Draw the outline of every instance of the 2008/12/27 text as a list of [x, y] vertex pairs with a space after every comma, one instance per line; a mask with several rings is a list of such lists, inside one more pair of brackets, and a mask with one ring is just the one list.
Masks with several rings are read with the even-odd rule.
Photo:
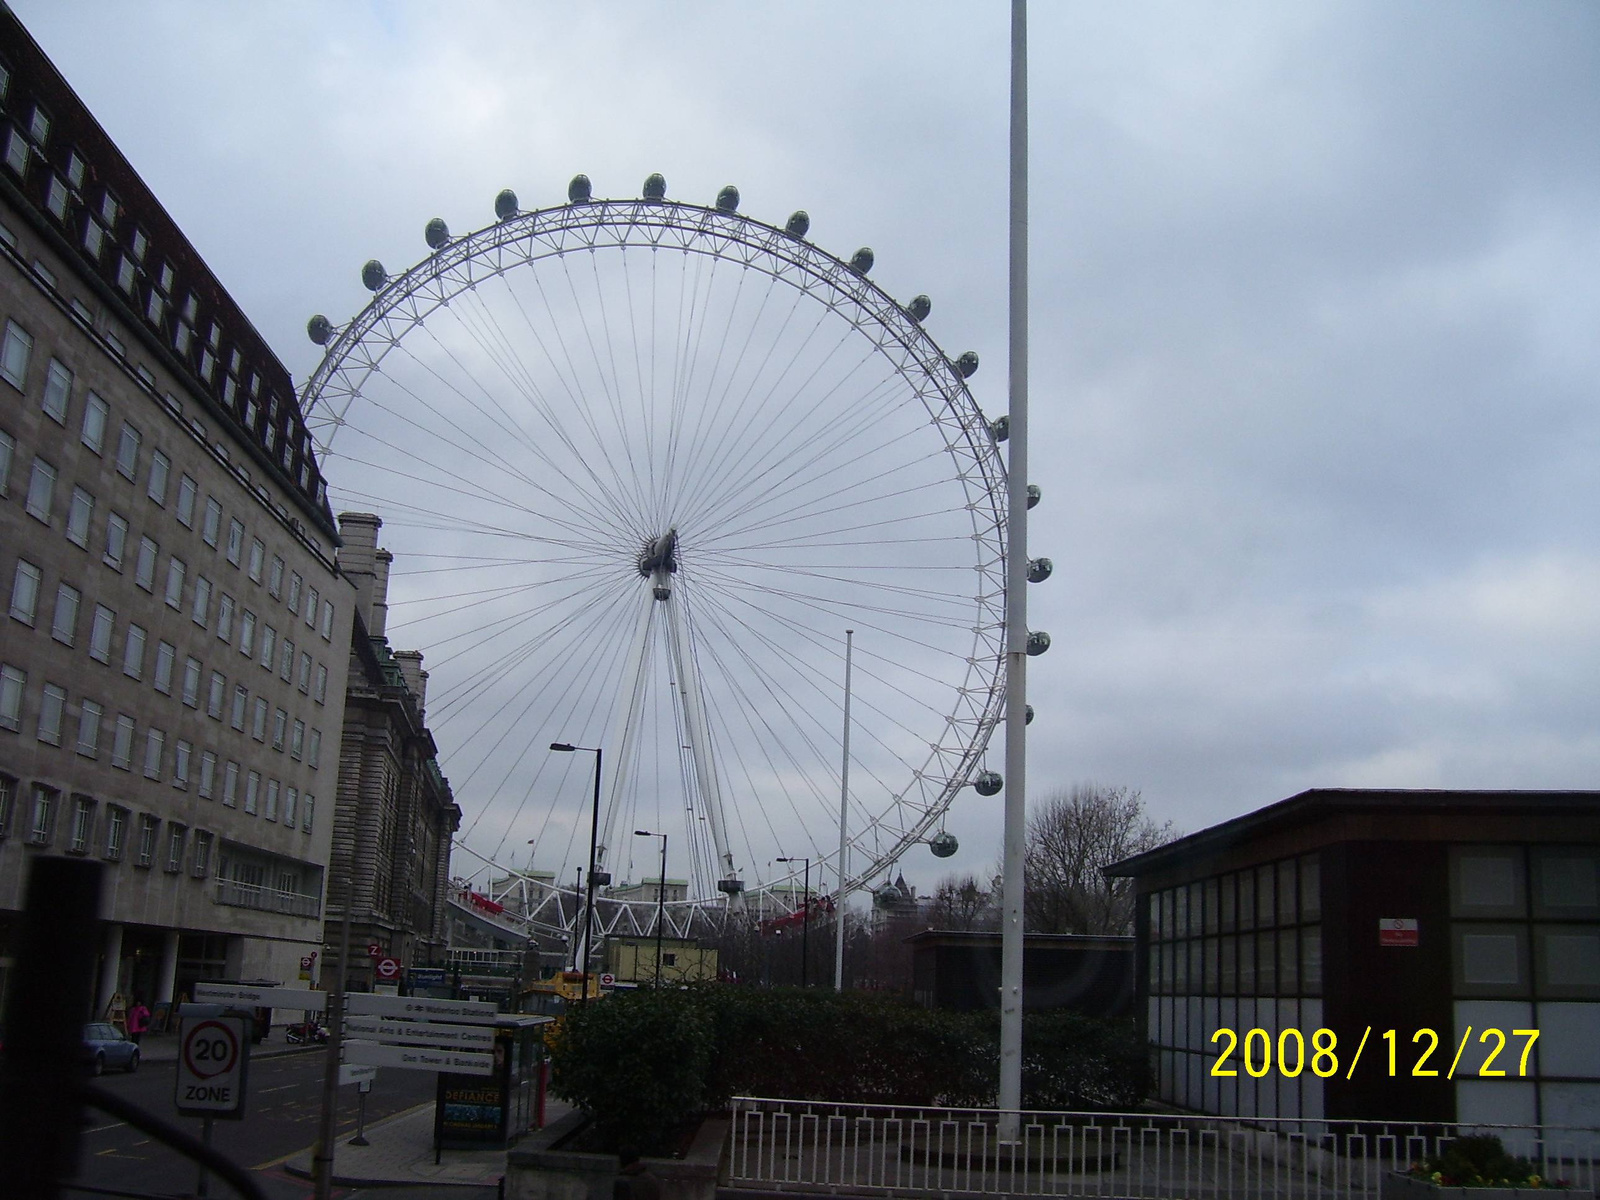
[[[1233, 1029], [1219, 1027], [1209, 1040], [1221, 1046], [1209, 1074], [1218, 1077], [1237, 1077], [1236, 1054], [1247, 1075], [1260, 1079], [1276, 1069], [1283, 1077], [1296, 1077], [1308, 1070], [1321, 1079], [1341, 1073], [1337, 1035], [1327, 1027], [1313, 1031], [1309, 1040], [1297, 1028], [1284, 1029], [1275, 1038], [1265, 1029], [1253, 1028], [1241, 1036]], [[1488, 1053], [1474, 1074], [1479, 1077], [1527, 1076], [1531, 1049], [1540, 1035], [1537, 1029], [1512, 1029], [1509, 1036], [1499, 1028], [1486, 1028], [1476, 1038]], [[1402, 1048], [1402, 1036], [1394, 1029], [1382, 1031], [1381, 1038], [1387, 1048], [1387, 1072], [1388, 1076], [1437, 1077], [1442, 1073], [1433, 1058], [1441, 1043], [1435, 1030], [1422, 1027], [1409, 1038], [1414, 1050]], [[1456, 1047], [1445, 1076], [1454, 1079], [1466, 1048], [1473, 1043], [1474, 1027], [1468, 1026]], [[1367, 1026], [1344, 1074], [1351, 1080], [1373, 1030]], [[1505, 1052], [1517, 1053], [1510, 1039], [1524, 1039], [1514, 1072], [1497, 1064]]]

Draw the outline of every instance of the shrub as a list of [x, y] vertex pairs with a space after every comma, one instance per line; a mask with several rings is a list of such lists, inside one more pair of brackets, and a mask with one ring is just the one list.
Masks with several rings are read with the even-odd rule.
[[1419, 1164], [1414, 1164], [1409, 1173], [1447, 1187], [1538, 1187], [1566, 1188], [1572, 1186], [1565, 1180], [1551, 1181], [1541, 1178], [1533, 1164], [1526, 1159], [1507, 1154], [1499, 1137], [1490, 1135], [1462, 1136], [1449, 1143], [1442, 1154], [1431, 1156]]
[[1152, 1078], [1148, 1048], [1134, 1021], [1094, 1019], [1067, 1010], [1028, 1015], [1024, 1020], [1022, 1086], [1024, 1106], [1031, 1109], [1125, 1111], [1138, 1107], [1150, 1090]]

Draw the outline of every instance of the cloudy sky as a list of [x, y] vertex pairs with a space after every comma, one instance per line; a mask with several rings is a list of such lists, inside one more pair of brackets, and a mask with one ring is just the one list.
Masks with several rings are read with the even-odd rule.
[[[1030, 795], [1088, 780], [1141, 788], [1151, 814], [1191, 831], [1314, 786], [1585, 788], [1600, 784], [1600, 530], [1600, 415], [1600, 7], [1547, 0], [1536, 3], [1035, 3], [1032, 18], [1033, 476], [1046, 498], [1033, 515], [1030, 552], [1054, 558], [1055, 577], [1030, 590], [1031, 622], [1055, 641], [1031, 666]], [[586, 171], [600, 195], [633, 196], [648, 172], [663, 171], [675, 196], [705, 201], [735, 182], [746, 212], [774, 221], [805, 207], [817, 242], [841, 253], [872, 245], [876, 280], [894, 296], [932, 295], [929, 330], [948, 352], [979, 351], [975, 396], [988, 413], [1005, 411], [1007, 16], [1004, 4], [160, 4], [11, 0], [18, 13], [294, 373], [304, 380], [319, 358], [303, 331], [312, 311], [344, 320], [367, 301], [358, 270], [369, 256], [403, 267], [423, 256], [422, 223], [438, 214], [460, 232], [489, 223], [496, 191], [514, 186], [526, 208], [560, 202], [571, 174]], [[966, 793], [951, 815], [963, 868], [994, 861], [998, 804]], [[907, 878], [929, 885], [944, 866], [920, 851], [904, 860]]]

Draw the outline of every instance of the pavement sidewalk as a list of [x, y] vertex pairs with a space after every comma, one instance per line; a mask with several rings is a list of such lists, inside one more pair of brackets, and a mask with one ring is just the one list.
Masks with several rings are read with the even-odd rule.
[[[416, 1185], [493, 1187], [506, 1172], [506, 1150], [444, 1150], [436, 1165], [433, 1147], [434, 1106], [431, 1101], [366, 1127], [367, 1147], [353, 1146], [344, 1138], [335, 1146], [333, 1183], [340, 1186]], [[312, 1177], [312, 1151], [308, 1149], [283, 1162], [285, 1171], [304, 1178]], [[546, 1125], [571, 1111], [570, 1106], [550, 1096], [546, 1108]]]

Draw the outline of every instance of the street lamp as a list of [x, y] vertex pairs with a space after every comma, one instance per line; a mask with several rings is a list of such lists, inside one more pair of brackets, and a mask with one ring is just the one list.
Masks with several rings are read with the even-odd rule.
[[[561, 752], [585, 751], [595, 754], [595, 765], [589, 865], [583, 933], [579, 941], [578, 961], [577, 966], [580, 973], [582, 990], [580, 1003], [586, 1005], [588, 997], [588, 977], [587, 966], [590, 948], [595, 887], [597, 882], [596, 867], [598, 819], [601, 789], [602, 752], [600, 748], [583, 747], [561, 742], [550, 743], [550, 751]], [[609, 884], [609, 874], [604, 880]]]
[[658, 990], [662, 985], [662, 938], [664, 918], [664, 897], [667, 841], [668, 834], [635, 829], [635, 836], [656, 837], [661, 838], [661, 857], [660, 876], [658, 880], [658, 906], [656, 940], [655, 985]]
[[775, 861], [782, 863], [791, 863], [795, 861], [802, 861], [804, 865], [804, 904], [802, 926], [802, 989], [808, 987], [808, 946], [809, 924], [809, 868], [811, 860], [809, 857], [803, 858], [779, 857]]

